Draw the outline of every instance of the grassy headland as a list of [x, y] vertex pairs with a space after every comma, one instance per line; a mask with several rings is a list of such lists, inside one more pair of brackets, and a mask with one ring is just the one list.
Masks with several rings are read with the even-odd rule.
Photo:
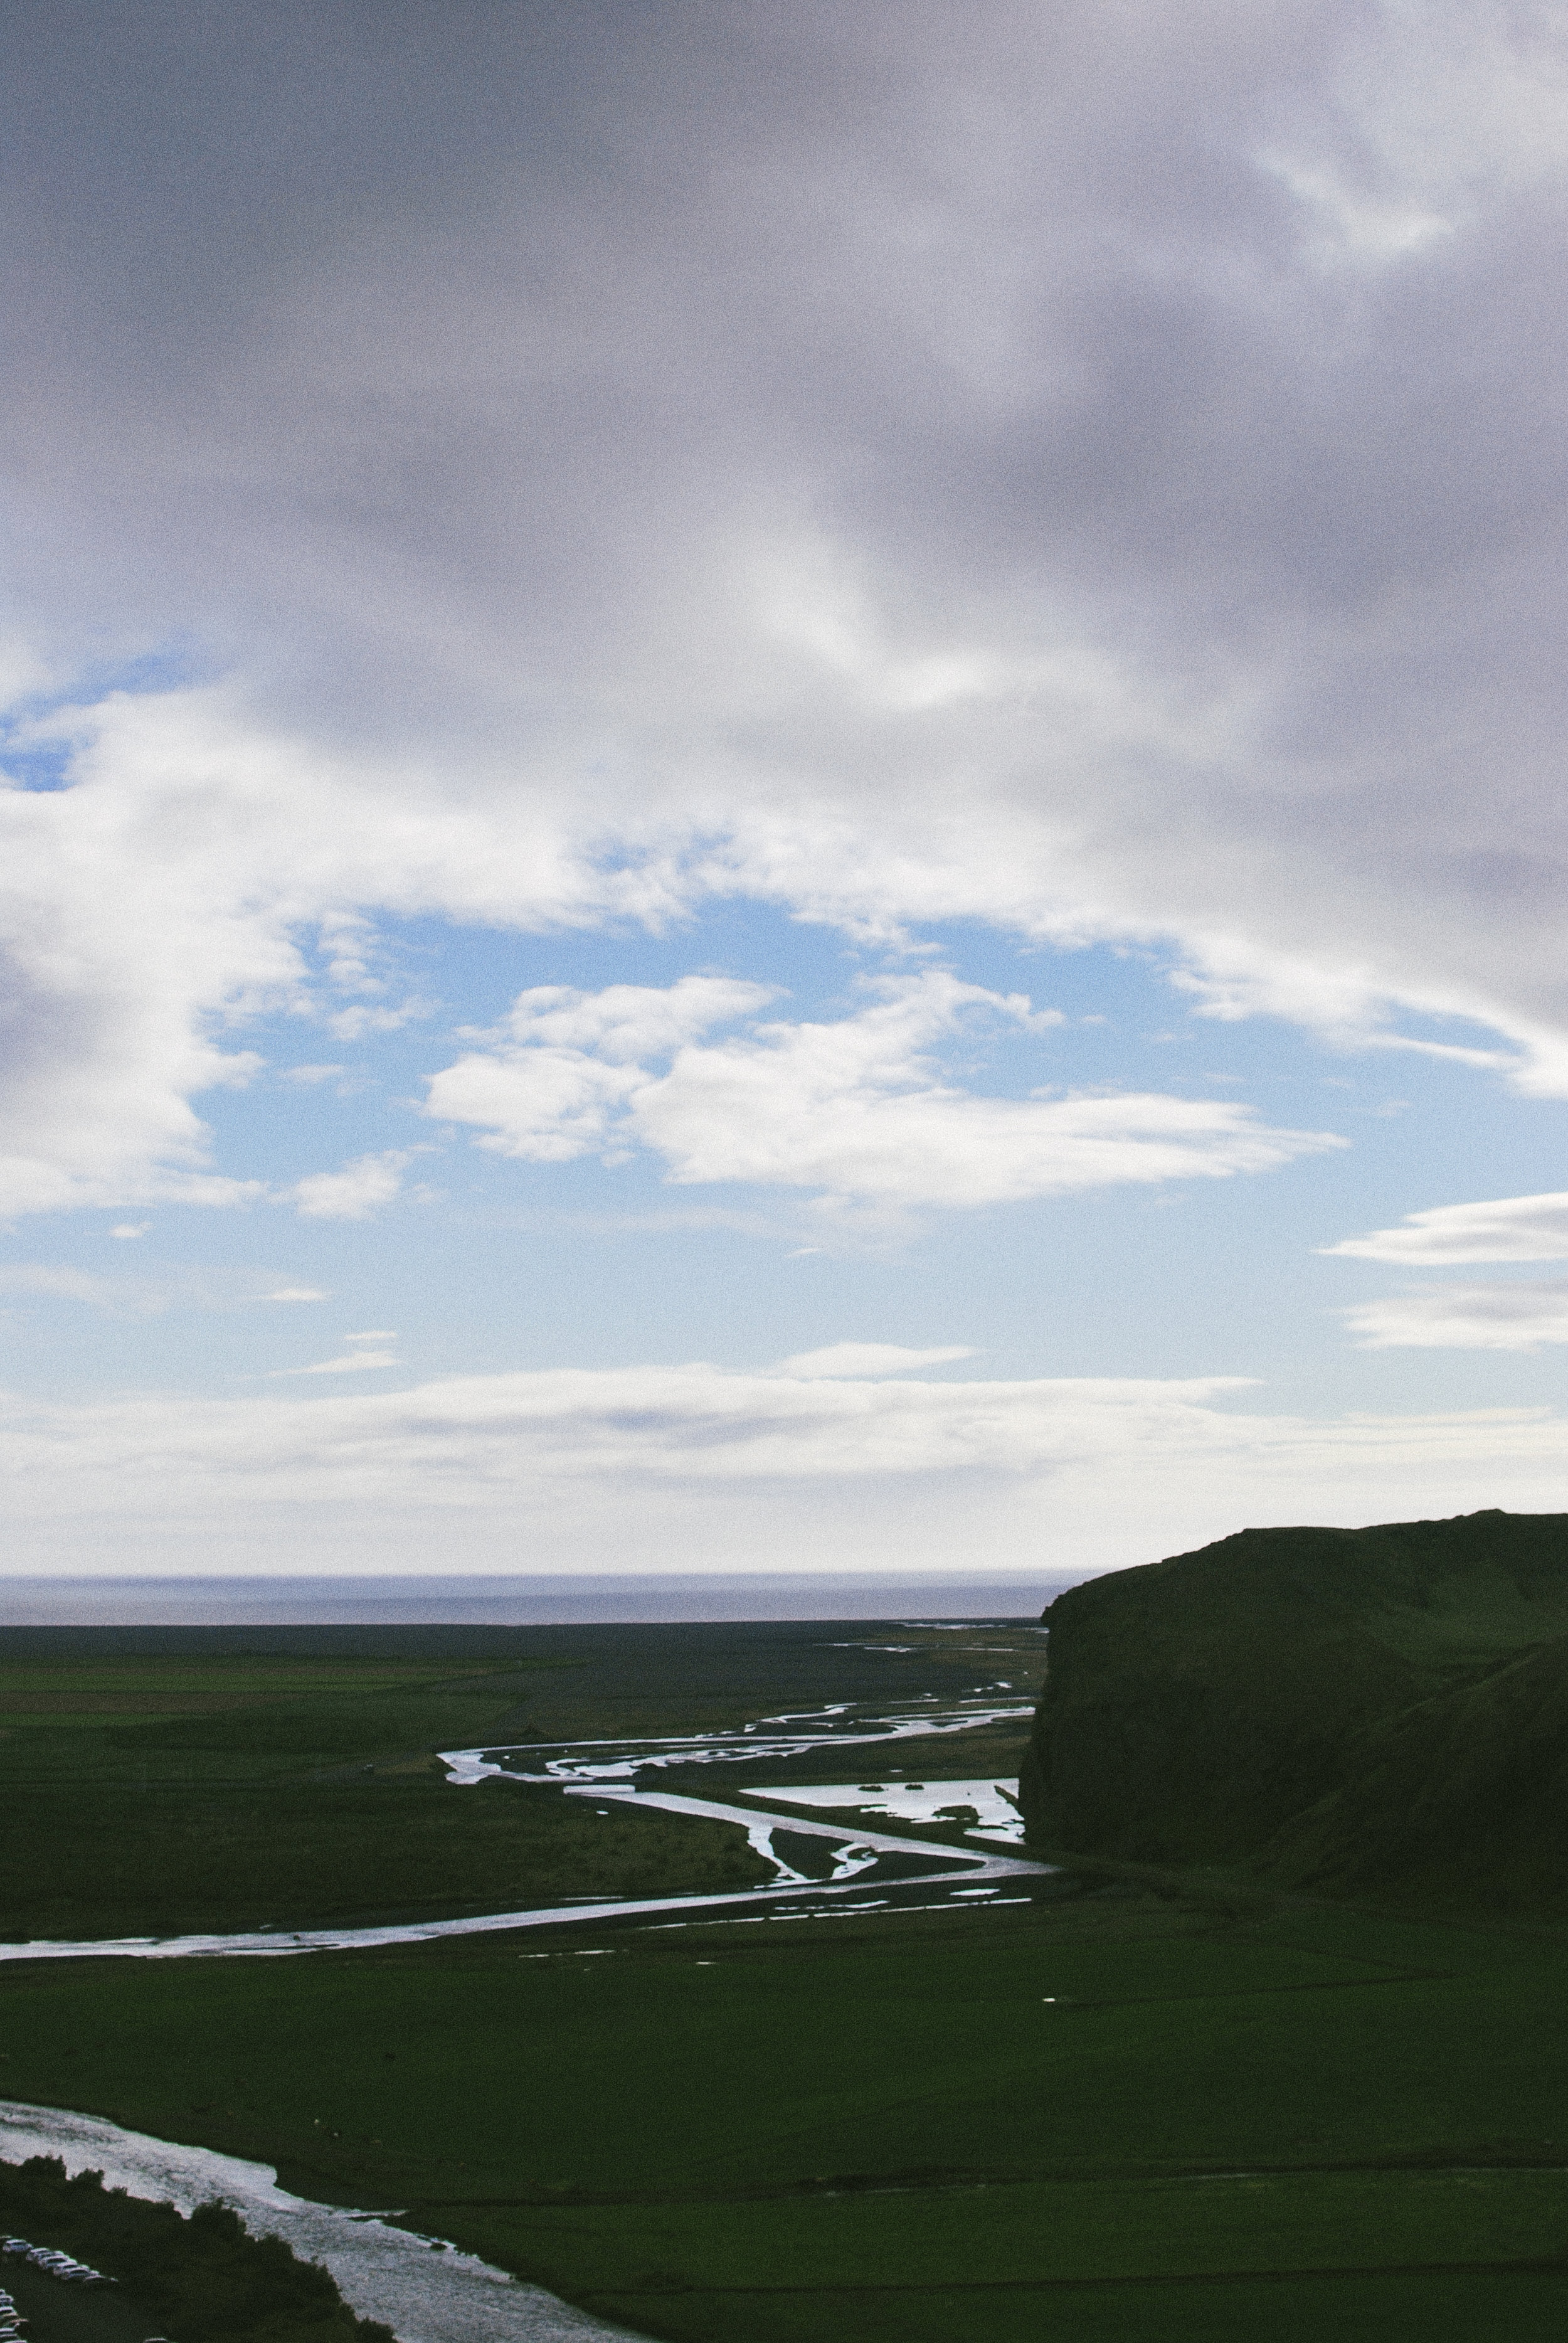
[[1539, 1916], [1568, 1908], [1568, 1517], [1486, 1514], [1362, 1530], [1285, 1529], [1244, 1532], [1201, 1551], [1074, 1587], [1049, 1609], [1050, 1669], [1022, 1783], [1031, 1836], [1038, 1845], [1128, 1862], [1245, 1866], [1275, 1881], [1325, 1891]]

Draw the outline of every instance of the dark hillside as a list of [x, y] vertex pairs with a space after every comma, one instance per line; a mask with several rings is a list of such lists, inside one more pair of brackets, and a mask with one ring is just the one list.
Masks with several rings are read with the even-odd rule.
[[1536, 1915], [1568, 1913], [1568, 1639], [1543, 1647], [1475, 1684], [1408, 1709], [1368, 1729], [1347, 1752], [1346, 1785], [1285, 1825], [1262, 1854], [1271, 1876], [1320, 1892], [1405, 1896]]
[[1278, 1878], [1349, 1892], [1392, 1889], [1544, 1908], [1568, 1894], [1568, 1517], [1487, 1514], [1368, 1529], [1247, 1531], [1199, 1552], [1074, 1587], [1049, 1608], [1050, 1669], [1021, 1787], [1036, 1844], [1137, 1861], [1260, 1865]]

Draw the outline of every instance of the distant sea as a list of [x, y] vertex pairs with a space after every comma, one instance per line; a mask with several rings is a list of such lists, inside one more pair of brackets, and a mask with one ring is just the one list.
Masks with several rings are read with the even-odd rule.
[[166, 1577], [0, 1576], [0, 1625], [531, 1624], [836, 1619], [839, 1620], [1032, 1618], [1076, 1577], [1058, 1574], [861, 1576], [799, 1573], [772, 1574]]

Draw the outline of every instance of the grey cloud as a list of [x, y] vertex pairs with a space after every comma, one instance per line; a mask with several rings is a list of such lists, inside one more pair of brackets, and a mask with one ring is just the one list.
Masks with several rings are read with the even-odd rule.
[[[1556, 933], [1568, 841], [1561, 807], [1564, 287], [1563, 39], [1548, 12], [1397, 14], [1370, 5], [957, 9], [904, 5], [641, 7], [19, 7], [12, 16], [11, 310], [24, 324], [6, 377], [23, 607], [52, 615], [54, 657], [182, 643], [196, 666], [230, 668], [259, 726], [386, 760], [389, 794], [423, 761], [453, 801], [516, 791], [577, 839], [729, 839], [705, 882], [749, 887], [834, 916], [974, 910], [1027, 924], [1168, 933], [1245, 1002], [1352, 1022], [1388, 998], [1500, 1023], [1555, 1066], [1568, 1017]], [[838, 595], [860, 611], [836, 650], [769, 618], [759, 580], [778, 570], [810, 620]], [[964, 657], [991, 681], [930, 704], [887, 677]], [[873, 835], [903, 875], [864, 877]]]

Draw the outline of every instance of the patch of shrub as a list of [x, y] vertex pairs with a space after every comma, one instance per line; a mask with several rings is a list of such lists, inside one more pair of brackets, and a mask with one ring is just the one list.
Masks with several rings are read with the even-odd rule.
[[215, 2202], [198, 2207], [187, 2219], [171, 2205], [150, 2203], [104, 2187], [102, 2174], [88, 2172], [69, 2179], [59, 2158], [35, 2157], [20, 2166], [0, 2164], [0, 2229], [65, 2251], [116, 2280], [153, 2325], [183, 2343], [396, 2343], [390, 2328], [357, 2318], [344, 2302], [331, 2276], [317, 2265], [299, 2260], [282, 2239], [249, 2237], [235, 2211]]

